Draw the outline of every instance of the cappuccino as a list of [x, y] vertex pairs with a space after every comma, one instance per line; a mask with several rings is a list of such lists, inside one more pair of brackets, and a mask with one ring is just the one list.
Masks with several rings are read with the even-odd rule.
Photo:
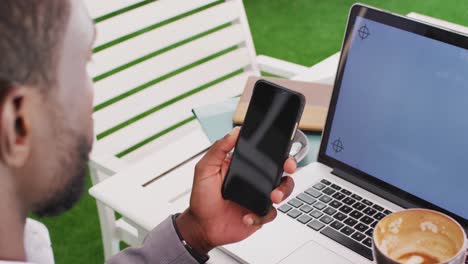
[[444, 263], [464, 263], [451, 261], [462, 253], [463, 262], [465, 256], [466, 240], [465, 233], [462, 227], [453, 219], [443, 214], [434, 211], [421, 209], [410, 209], [391, 214], [381, 220], [376, 226], [373, 237], [374, 241], [374, 253], [377, 263], [429, 264]]

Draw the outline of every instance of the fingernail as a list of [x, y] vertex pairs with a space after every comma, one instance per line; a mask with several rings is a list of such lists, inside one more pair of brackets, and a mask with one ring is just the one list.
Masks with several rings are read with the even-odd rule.
[[233, 128], [229, 133], [229, 135], [233, 135], [238, 128], [239, 130], [239, 126], [237, 126]]
[[232, 130], [223, 137], [226, 138], [233, 135], [234, 133], [234, 129]]
[[254, 224], [254, 220], [251, 218], [247, 218], [247, 224], [248, 226], [252, 226]]
[[279, 200], [282, 201], [284, 196], [285, 195], [281, 192], [279, 192]]

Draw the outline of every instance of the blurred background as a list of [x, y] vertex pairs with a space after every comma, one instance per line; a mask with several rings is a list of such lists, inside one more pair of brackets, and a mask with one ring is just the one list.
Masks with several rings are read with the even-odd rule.
[[[257, 53], [271, 56], [288, 61], [308, 66], [312, 65], [340, 50], [349, 8], [355, 2], [348, 0], [244, 0], [245, 7], [247, 14]], [[103, 263], [103, 252], [96, 206], [94, 201], [86, 192], [82, 200], [74, 209], [59, 217], [39, 220], [48, 225], [55, 254], [56, 263]], [[415, 12], [463, 25], [468, 27], [468, 0], [371, 0], [364, 0], [360, 2], [404, 15], [411, 12]], [[91, 186], [89, 177], [88, 179], [87, 189]]]

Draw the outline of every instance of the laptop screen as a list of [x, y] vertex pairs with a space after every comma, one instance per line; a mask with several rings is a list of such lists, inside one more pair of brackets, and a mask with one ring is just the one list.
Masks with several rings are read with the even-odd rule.
[[[347, 53], [345, 65], [341, 67], [341, 77], [338, 94], [334, 94], [334, 113], [329, 119], [327, 139], [324, 147], [325, 155], [397, 188], [464, 218], [468, 220], [468, 202], [466, 195], [468, 188], [468, 49], [460, 47], [363, 17], [357, 16], [349, 27], [347, 39], [344, 49]], [[468, 43], [465, 38], [461, 44]]]

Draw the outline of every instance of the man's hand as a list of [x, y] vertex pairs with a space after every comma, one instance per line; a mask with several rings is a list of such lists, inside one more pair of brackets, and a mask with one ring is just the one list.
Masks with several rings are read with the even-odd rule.
[[[233, 202], [223, 199], [221, 191], [224, 178], [230, 163], [230, 158], [228, 155], [234, 147], [240, 131], [239, 127], [237, 127], [222, 139], [218, 141], [211, 147], [203, 158], [197, 164], [195, 170], [195, 174], [189, 208], [177, 218], [176, 223], [179, 230], [182, 236], [195, 250], [201, 254], [206, 254], [214, 247], [240, 241], [246, 238], [262, 227], [262, 225], [272, 221], [277, 215], [276, 209], [272, 207], [266, 216], [260, 217], [254, 214], [250, 211]], [[286, 176], [282, 178], [280, 186], [271, 192], [271, 198], [272, 202], [278, 204], [288, 197], [291, 193], [294, 187], [293, 178]], [[291, 157], [284, 163], [284, 171], [288, 173], [293, 173], [297, 167], [295, 162]]]

